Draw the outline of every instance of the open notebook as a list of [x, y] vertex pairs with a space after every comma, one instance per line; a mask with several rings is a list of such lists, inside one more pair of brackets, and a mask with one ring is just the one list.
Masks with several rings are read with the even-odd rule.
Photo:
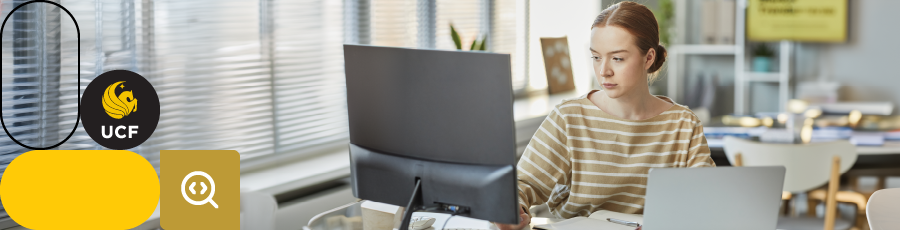
[[636, 228], [609, 222], [606, 218], [611, 218], [635, 222], [643, 224], [643, 216], [636, 214], [628, 214], [604, 210], [599, 210], [586, 217], [576, 217], [559, 222], [549, 224], [533, 226], [536, 228], [551, 230], [581, 230], [585, 229], [606, 230], [633, 230]]

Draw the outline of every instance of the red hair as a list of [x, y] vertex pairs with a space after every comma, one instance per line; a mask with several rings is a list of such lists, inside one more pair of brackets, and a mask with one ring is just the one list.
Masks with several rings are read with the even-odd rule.
[[659, 27], [656, 19], [652, 12], [646, 6], [633, 2], [626, 1], [612, 5], [601, 12], [593, 22], [591, 29], [597, 27], [614, 26], [622, 28], [631, 33], [635, 38], [636, 44], [644, 56], [651, 49], [656, 50], [655, 60], [647, 72], [653, 74], [649, 80], [651, 82], [655, 80], [655, 76], [665, 61], [667, 53], [665, 48], [659, 41]]

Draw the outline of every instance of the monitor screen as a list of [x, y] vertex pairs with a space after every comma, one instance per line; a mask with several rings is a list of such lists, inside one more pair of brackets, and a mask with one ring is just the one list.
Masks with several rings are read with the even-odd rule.
[[511, 79], [510, 56], [505, 54], [463, 51], [429, 50], [386, 47], [345, 45], [345, 64], [350, 135], [350, 143], [366, 148], [408, 157], [455, 163], [497, 165], [515, 165], [515, 139], [512, 107], [513, 97]]

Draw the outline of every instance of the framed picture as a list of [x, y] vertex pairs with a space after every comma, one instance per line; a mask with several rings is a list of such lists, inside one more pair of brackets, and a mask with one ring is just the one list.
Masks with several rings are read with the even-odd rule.
[[572, 69], [572, 64], [567, 39], [567, 37], [562, 37], [560, 38], [540, 38], [541, 42], [549, 93], [552, 94], [574, 90], [575, 88]]

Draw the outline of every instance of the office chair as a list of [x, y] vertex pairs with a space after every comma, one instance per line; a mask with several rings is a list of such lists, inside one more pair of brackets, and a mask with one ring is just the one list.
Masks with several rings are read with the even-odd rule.
[[891, 189], [884, 189], [876, 191], [869, 199], [866, 209], [866, 214], [868, 218], [869, 227], [873, 230], [881, 230], [896, 229], [900, 224], [900, 218], [896, 218], [900, 215], [900, 188], [895, 188]]
[[864, 209], [865, 205], [865, 200], [860, 203], [858, 198], [864, 195], [854, 192], [837, 190], [840, 183], [840, 175], [850, 169], [857, 159], [856, 147], [847, 141], [837, 141], [825, 143], [797, 144], [776, 144], [755, 142], [734, 137], [726, 136], [724, 140], [724, 148], [727, 158], [733, 166], [773, 166], [780, 165], [786, 168], [783, 199], [791, 199], [791, 194], [803, 192], [818, 193], [814, 190], [828, 183], [828, 190], [821, 190], [826, 204], [824, 220], [816, 218], [815, 207], [817, 203], [815, 199], [809, 199], [808, 217], [779, 217], [777, 229], [851, 229], [851, 223], [837, 217], [837, 202], [844, 202], [851, 201], [859, 207], [855, 225], [859, 228], [865, 221]]

